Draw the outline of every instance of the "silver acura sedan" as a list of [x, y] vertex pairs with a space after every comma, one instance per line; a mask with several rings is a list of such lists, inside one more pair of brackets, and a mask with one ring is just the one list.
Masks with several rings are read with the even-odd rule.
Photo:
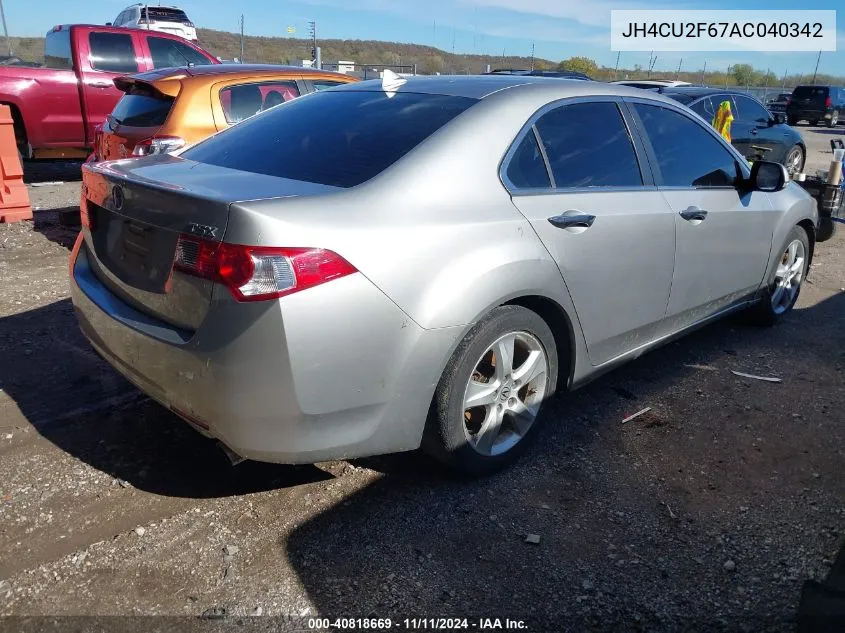
[[688, 109], [660, 95], [603, 83], [511, 76], [418, 78], [352, 84], [293, 100], [174, 155], [85, 165], [82, 201], [83, 227], [71, 257], [72, 298], [81, 327], [95, 349], [139, 388], [202, 432], [246, 458], [292, 464], [411, 450], [419, 448], [470, 476], [489, 473], [515, 460], [536, 435], [544, 404], [556, 390], [569, 390], [677, 335], [741, 308], [770, 325], [793, 307], [809, 267], [818, 217], [814, 202], [773, 162], [753, 166]]

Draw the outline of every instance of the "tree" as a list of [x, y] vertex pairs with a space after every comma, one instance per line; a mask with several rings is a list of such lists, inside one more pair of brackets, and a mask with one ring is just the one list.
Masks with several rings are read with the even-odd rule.
[[591, 76], [597, 72], [598, 66], [595, 61], [590, 58], [581, 56], [576, 56], [562, 61], [558, 66], [558, 70], [576, 72], [582, 73]]
[[757, 74], [754, 69], [750, 64], [735, 64], [732, 69], [732, 73], [737, 85], [741, 86], [752, 85], [756, 83], [755, 80]]
[[422, 66], [422, 72], [425, 74], [434, 74], [442, 72], [444, 64], [443, 58], [439, 55], [427, 55], [424, 59]]

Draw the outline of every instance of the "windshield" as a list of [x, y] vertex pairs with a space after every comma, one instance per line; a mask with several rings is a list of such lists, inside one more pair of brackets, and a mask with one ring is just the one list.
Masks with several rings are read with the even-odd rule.
[[137, 87], [133, 87], [131, 92], [123, 96], [118, 103], [109, 118], [109, 122], [113, 125], [115, 124], [136, 127], [159, 127], [164, 124], [175, 99], [161, 95], [155, 94]]
[[390, 166], [436, 131], [477, 102], [472, 98], [439, 95], [328, 90], [288, 102], [237, 125], [184, 152], [184, 158], [233, 169], [340, 187], [353, 187], [374, 177]]

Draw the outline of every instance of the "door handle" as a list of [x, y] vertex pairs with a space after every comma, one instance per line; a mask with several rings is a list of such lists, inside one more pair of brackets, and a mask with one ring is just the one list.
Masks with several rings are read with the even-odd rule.
[[100, 88], [108, 88], [114, 85], [108, 82], [92, 82], [89, 84], [91, 87]]
[[684, 219], [688, 221], [698, 221], [700, 222], [705, 220], [707, 216], [708, 212], [699, 208], [694, 206], [690, 206], [685, 210], [680, 212], [680, 216]]
[[581, 228], [586, 229], [592, 226], [597, 216], [573, 211], [567, 211], [569, 212], [548, 218], [548, 220], [554, 227], [567, 229], [572, 228]]

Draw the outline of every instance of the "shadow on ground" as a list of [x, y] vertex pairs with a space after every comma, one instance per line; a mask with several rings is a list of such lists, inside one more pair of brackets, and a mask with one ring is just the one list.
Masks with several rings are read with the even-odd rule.
[[71, 455], [139, 489], [166, 496], [194, 498], [219, 497], [269, 490], [331, 478], [328, 474], [313, 466], [296, 467], [248, 462], [233, 468], [215, 442], [205, 439], [174, 415], [139, 392], [93, 352], [79, 330], [70, 300], [64, 300], [44, 307], [0, 319], [0, 347], [3, 351], [0, 366], [0, 388], [8, 394], [25, 418], [40, 434]]
[[[415, 457], [362, 462], [387, 474], [379, 481], [296, 529], [283, 546], [320, 615], [403, 618], [471, 615], [470, 628], [483, 617], [521, 619], [534, 631], [794, 631], [801, 580], [820, 567], [838, 533], [823, 526], [835, 521], [821, 510], [839, 509], [843, 491], [840, 473], [843, 431], [826, 392], [837, 384], [841, 403], [845, 347], [845, 293], [812, 307], [793, 312], [784, 324], [769, 330], [746, 327], [728, 319], [646, 356], [557, 401], [536, 444], [515, 468], [477, 483], [419, 476], [425, 465]], [[782, 385], [734, 378], [726, 368], [749, 369], [770, 364], [765, 373], [785, 376]], [[658, 414], [621, 426], [622, 415], [653, 404]], [[826, 382], [815, 388], [813, 367]], [[541, 538], [537, 545], [525, 542], [529, 533]], [[809, 487], [815, 480], [824, 482], [818, 491]]]
[[68, 160], [44, 160], [42, 161], [24, 161], [23, 165], [24, 171], [24, 182], [27, 184], [35, 184], [51, 182], [73, 182], [82, 180], [81, 168], [84, 161]]

